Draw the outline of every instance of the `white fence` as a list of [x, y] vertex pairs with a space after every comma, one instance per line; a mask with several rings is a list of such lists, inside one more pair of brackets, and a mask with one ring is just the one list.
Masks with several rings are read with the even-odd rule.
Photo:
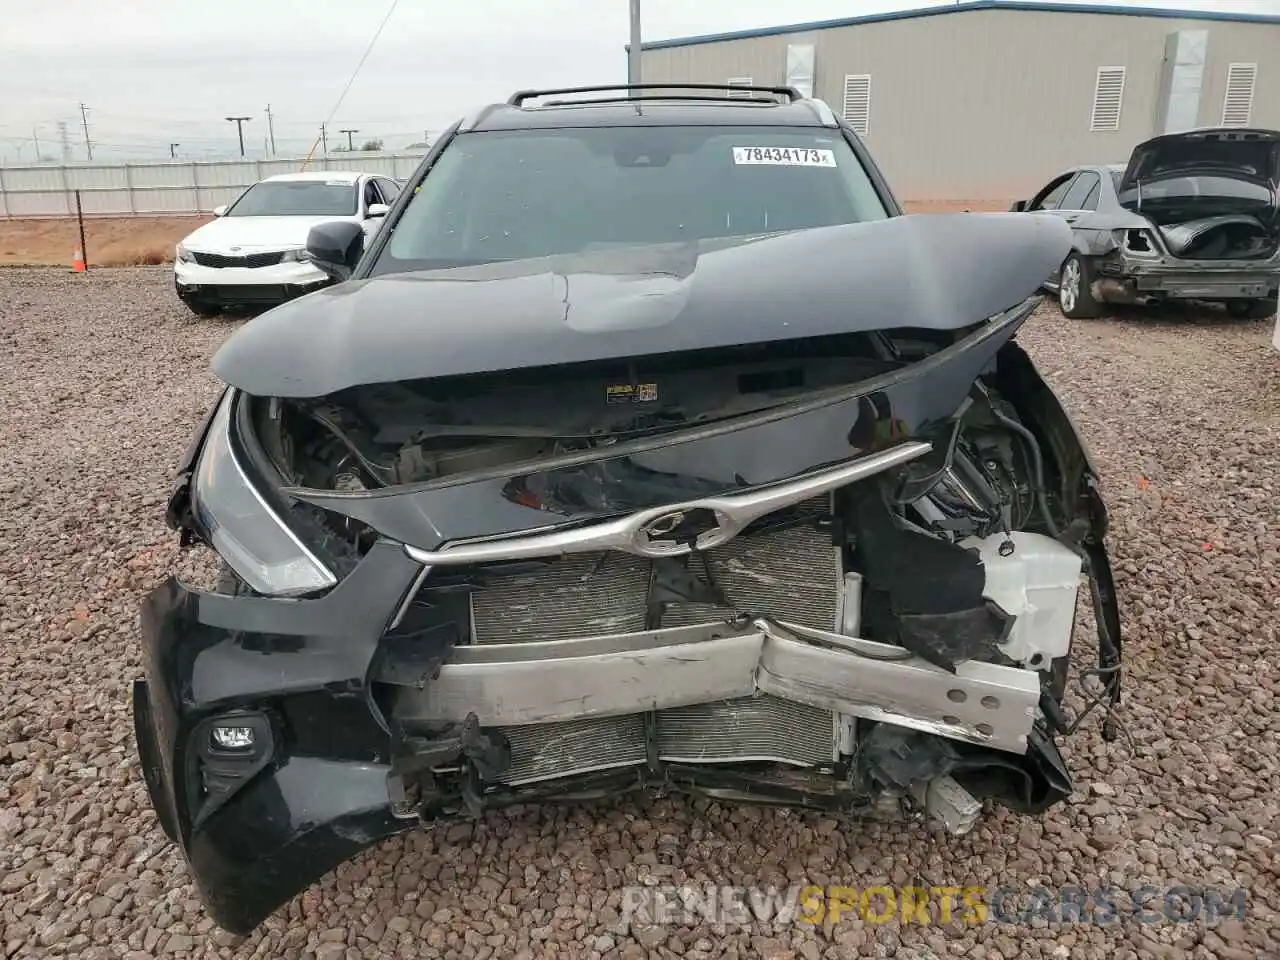
[[[0, 166], [0, 218], [69, 216], [76, 213], [75, 191], [80, 191], [82, 212], [87, 216], [171, 215], [205, 213], [238, 197], [247, 187], [270, 175], [300, 171], [304, 158], [260, 160], [106, 164], [84, 163], [61, 165]], [[406, 177], [420, 164], [423, 153], [379, 153], [313, 157], [306, 170], [359, 170], [390, 177]]]

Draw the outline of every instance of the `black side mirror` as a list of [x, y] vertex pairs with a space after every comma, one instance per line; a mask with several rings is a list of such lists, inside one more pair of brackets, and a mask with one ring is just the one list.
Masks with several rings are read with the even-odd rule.
[[337, 281], [348, 280], [363, 254], [364, 230], [360, 223], [347, 221], [335, 221], [317, 225], [309, 231], [306, 248], [310, 260], [322, 271]]
[[1017, 200], [1010, 206], [1010, 212], [1025, 212], [1027, 205], [1027, 201], [1023, 200]]

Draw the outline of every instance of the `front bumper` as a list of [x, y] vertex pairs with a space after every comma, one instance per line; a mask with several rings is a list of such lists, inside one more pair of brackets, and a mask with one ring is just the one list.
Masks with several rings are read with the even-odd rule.
[[[414, 825], [394, 817], [388, 802], [388, 740], [365, 696], [367, 672], [389, 618], [413, 583], [419, 568], [397, 547], [379, 543], [345, 581], [319, 600], [287, 601], [198, 593], [170, 578], [145, 600], [141, 614], [145, 677], [134, 685], [135, 735], [148, 790], [165, 833], [182, 847], [209, 914], [221, 927], [246, 934], [275, 909], [321, 875], [383, 837]], [[209, 718], [248, 709], [262, 710], [277, 728], [267, 764], [213, 802], [203, 789], [198, 729]]]
[[1145, 299], [1225, 301], [1239, 299], [1263, 299], [1275, 296], [1280, 285], [1280, 261], [1174, 261], [1170, 259], [1142, 259], [1122, 255], [1114, 264], [1104, 266], [1103, 275], [1098, 282], [1103, 299], [1109, 302], [1134, 302]]
[[504, 727], [633, 714], [767, 694], [794, 702], [1018, 754], [1026, 752], [1041, 691], [1037, 672], [975, 661], [960, 663], [954, 675], [919, 658], [897, 659], [900, 648], [793, 625], [761, 620], [737, 625], [694, 626], [572, 640], [457, 646], [432, 683], [400, 689], [394, 713], [409, 727], [462, 723], [473, 713], [482, 727]]
[[177, 260], [174, 270], [175, 285], [179, 296], [216, 304], [231, 304], [281, 302], [322, 287], [333, 281], [313, 264], [305, 262], [291, 262], [256, 268], [239, 267], [217, 268]]
[[[462, 802], [439, 808], [403, 804], [404, 765], [461, 766], [476, 732], [563, 720], [615, 716], [762, 694], [940, 736], [961, 745], [993, 747], [1010, 767], [1046, 769], [1050, 780], [1066, 778], [1056, 751], [1035, 722], [1041, 682], [1033, 671], [976, 662], [960, 664], [955, 674], [916, 659], [881, 659], [904, 651], [876, 643], [762, 620], [560, 641], [454, 647], [443, 637], [416, 635], [409, 645], [386, 641], [396, 614], [413, 594], [422, 569], [398, 544], [381, 540], [337, 587], [317, 600], [284, 600], [199, 593], [171, 579], [148, 596], [141, 613], [146, 675], [134, 688], [135, 732], [145, 780], [162, 827], [182, 848], [211, 917], [223, 928], [243, 934], [329, 870], [385, 837], [417, 827], [422, 819], [528, 800], [517, 791], [483, 787]], [[205, 746], [211, 720], [261, 714], [270, 729], [260, 760], [239, 773], [210, 768]], [[684, 764], [638, 765], [608, 774], [606, 793], [652, 786], [697, 792], [699, 783], [732, 782], [732, 773], [693, 760]], [[440, 730], [464, 731], [451, 755], [439, 757]], [[1028, 809], [1054, 802], [1027, 794]], [[546, 798], [574, 790], [553, 784]], [[1071, 788], [1054, 786], [1054, 799]]]

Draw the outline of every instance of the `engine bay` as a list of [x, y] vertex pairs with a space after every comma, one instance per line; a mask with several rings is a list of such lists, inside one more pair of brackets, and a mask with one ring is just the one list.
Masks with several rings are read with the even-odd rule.
[[627, 361], [514, 371], [428, 381], [388, 383], [356, 388], [315, 400], [267, 400], [256, 403], [255, 428], [278, 471], [288, 484], [322, 490], [357, 491], [421, 483], [598, 448], [726, 420], [842, 388], [899, 367], [906, 362], [896, 345], [891, 352], [875, 336], [844, 335], [701, 351]]
[[[248, 407], [259, 444], [281, 478], [357, 557], [385, 536], [412, 544], [412, 532], [377, 531], [360, 517], [394, 519], [359, 504], [461, 495], [481, 484], [501, 501], [534, 508], [540, 519], [614, 516], [724, 494], [723, 480], [700, 489], [701, 461], [684, 451], [681, 470], [658, 475], [610, 449], [639, 439], [661, 452], [666, 437], [742, 416], [753, 425], [773, 410], [783, 424], [815, 396], [842, 412], [823, 429], [847, 432], [845, 458], [926, 439], [929, 452], [880, 474], [758, 517], [722, 546], [659, 559], [619, 551], [503, 558], [435, 564], [397, 620], [377, 681], [384, 713], [427, 741], [463, 718], [428, 707], [448, 678], [424, 685], [419, 650], [424, 638], [498, 662], [520, 646], [510, 676], [534, 661], [554, 671], [555, 645], [650, 636], [672, 630], [717, 631], [761, 622], [838, 651], [842, 643], [867, 643], [956, 677], [978, 666], [1033, 678], [1037, 737], [1071, 726], [1063, 710], [1080, 586], [1091, 565], [1087, 540], [1096, 520], [1079, 500], [1084, 462], [1064, 440], [1062, 414], [1043, 408], [1047, 394], [1019, 347], [1006, 343], [949, 384], [944, 404], [923, 384], [953, 367], [928, 364], [961, 338], [956, 334], [893, 331], [619, 362], [357, 388], [316, 400], [255, 399]], [[911, 783], [946, 782], [951, 769], [980, 796], [1046, 797], [1059, 789], [1048, 739], [1020, 760], [980, 745], [1003, 721], [962, 734], [957, 703], [913, 731], [894, 720], [898, 693], [888, 695], [889, 713], [868, 716], [759, 689], [705, 703], [694, 697], [632, 714], [615, 704], [600, 715], [539, 714], [537, 686], [505, 692], [467, 684], [508, 682], [492, 669], [463, 684], [469, 704], [534, 704], [518, 723], [498, 708], [486, 723], [501, 764], [414, 774], [428, 795], [472, 799], [558, 794], [639, 768], [748, 799], [785, 789], [801, 802], [868, 803], [888, 781], [891, 800]], [[1119, 649], [1101, 624], [1097, 698], [1118, 696]], [[910, 748], [934, 759], [893, 774], [895, 751]], [[1023, 710], [1006, 689], [987, 698], [993, 711]], [[939, 416], [922, 419], [909, 408], [926, 398]], [[496, 525], [498, 542], [519, 531]], [[884, 392], [867, 384], [896, 382]]]

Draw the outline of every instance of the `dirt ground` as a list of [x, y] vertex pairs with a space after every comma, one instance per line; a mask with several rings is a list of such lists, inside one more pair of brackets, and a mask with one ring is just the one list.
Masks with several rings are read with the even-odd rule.
[[[204, 216], [143, 216], [145, 217], [92, 218], [85, 221], [85, 251], [90, 266], [118, 266], [153, 265], [172, 261], [175, 243], [211, 218]], [[0, 219], [0, 265], [72, 265], [75, 251], [80, 245], [77, 222], [72, 218], [42, 218], [38, 219]]]
[[[204, 216], [142, 216], [87, 219], [85, 223], [87, 258], [90, 266], [121, 266], [154, 265], [172, 261], [175, 243], [211, 218]], [[76, 220], [67, 218], [16, 219], [0, 219], [0, 265], [71, 266], [79, 241]], [[1008, 210], [1009, 201], [974, 200], [904, 201], [909, 213], [936, 213], [966, 211]]]

